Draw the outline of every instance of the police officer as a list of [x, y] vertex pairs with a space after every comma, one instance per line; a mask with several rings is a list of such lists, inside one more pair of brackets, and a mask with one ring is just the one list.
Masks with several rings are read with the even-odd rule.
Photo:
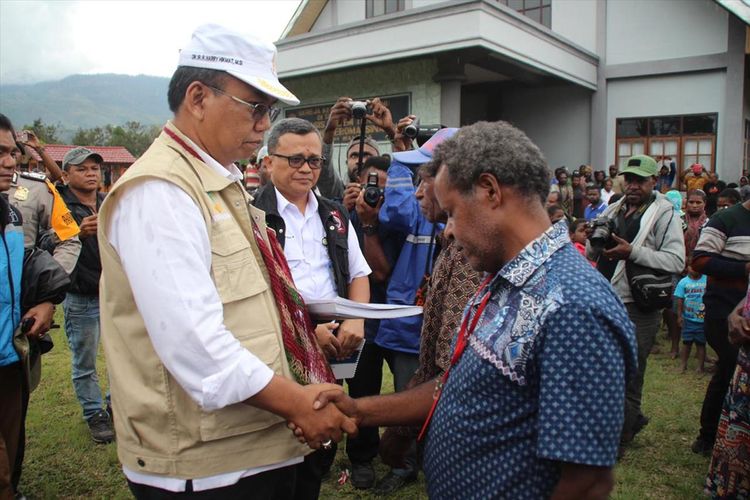
[[[79, 230], [66, 205], [44, 174], [35, 172], [23, 172], [16, 170], [13, 175], [8, 193], [8, 199], [11, 205], [18, 209], [22, 215], [25, 249], [39, 247], [51, 250], [54, 258], [68, 274], [72, 273], [76, 265], [81, 249], [81, 243], [77, 235]], [[12, 482], [16, 489], [20, 479], [25, 452], [25, 426], [22, 431]], [[34, 390], [36, 382], [32, 381], [31, 387], [24, 389], [22, 396], [22, 407], [24, 416], [28, 405], [30, 392]], [[32, 373], [40, 373], [39, 357], [31, 365]], [[30, 145], [30, 140], [22, 144], [17, 143], [17, 147], [23, 152], [23, 144]], [[37, 381], [40, 376], [36, 375], [32, 378]]]
[[23, 219], [24, 245], [26, 249], [41, 245], [40, 243], [47, 241], [54, 247], [53, 256], [69, 275], [75, 268], [81, 248], [81, 243], [77, 236], [79, 230], [67, 207], [53, 186], [47, 179], [45, 175], [37, 172], [23, 172], [15, 171], [8, 194], [9, 202], [20, 211]]

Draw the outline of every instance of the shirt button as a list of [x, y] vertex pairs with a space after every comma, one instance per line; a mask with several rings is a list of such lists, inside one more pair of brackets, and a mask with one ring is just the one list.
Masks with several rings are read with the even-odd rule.
[[335, 229], [335, 226], [329, 226], [329, 230], [332, 231]]
[[237, 207], [239, 207], [241, 205], [240, 201], [235, 201], [234, 205]]
[[284, 229], [279, 229], [279, 231], [277, 231], [281, 234], [284, 233]]

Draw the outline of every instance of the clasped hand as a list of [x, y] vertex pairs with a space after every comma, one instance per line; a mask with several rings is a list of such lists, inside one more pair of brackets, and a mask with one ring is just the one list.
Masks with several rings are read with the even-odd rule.
[[298, 416], [293, 416], [288, 423], [288, 427], [292, 430], [299, 441], [306, 444], [313, 449], [318, 449], [327, 440], [340, 441], [345, 433], [349, 435], [356, 436], [361, 418], [358, 412], [356, 401], [344, 393], [340, 386], [330, 384], [306, 385], [304, 389], [306, 396], [305, 400], [300, 406], [306, 405], [307, 411], [304, 407]]

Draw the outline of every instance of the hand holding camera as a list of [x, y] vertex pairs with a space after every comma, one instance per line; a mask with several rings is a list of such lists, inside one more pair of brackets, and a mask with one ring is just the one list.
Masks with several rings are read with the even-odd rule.
[[380, 208], [383, 202], [384, 198], [380, 195], [375, 206], [372, 206], [366, 202], [364, 198], [365, 193], [363, 189], [356, 201], [356, 212], [363, 226], [377, 226], [379, 222], [379, 216]]
[[346, 185], [344, 193], [343, 200], [343, 204], [348, 211], [353, 210], [362, 190], [362, 186], [357, 182], [351, 182]]
[[382, 129], [392, 141], [396, 135], [396, 128], [393, 123], [391, 111], [389, 109], [379, 98], [375, 98], [370, 102], [371, 114], [366, 115], [366, 118], [375, 125]]
[[39, 140], [33, 131], [29, 130], [24, 130], [18, 134], [18, 141], [24, 145], [29, 146], [38, 151], [42, 146]]
[[392, 140], [394, 152], [405, 151], [412, 149], [412, 138], [405, 134], [405, 129], [413, 124], [417, 117], [416, 115], [408, 115], [399, 120], [396, 129], [396, 134]]
[[341, 96], [331, 108], [326, 126], [324, 130], [323, 137], [324, 143], [329, 144], [333, 142], [334, 135], [336, 128], [344, 124], [343, 123], [352, 119], [350, 102], [351, 104], [352, 100], [350, 97]]

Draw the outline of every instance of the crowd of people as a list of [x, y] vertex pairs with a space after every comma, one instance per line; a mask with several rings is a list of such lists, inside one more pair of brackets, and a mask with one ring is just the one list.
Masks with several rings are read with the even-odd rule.
[[[423, 143], [415, 143], [407, 132], [416, 115], [395, 120], [381, 99], [368, 100], [366, 119], [380, 129], [392, 144], [387, 153], [371, 137], [355, 137], [345, 147], [346, 171], [343, 179], [332, 161], [337, 128], [353, 119], [352, 99], [343, 95], [332, 107], [324, 131], [299, 118], [278, 118], [277, 100], [293, 106], [300, 102], [275, 76], [275, 46], [212, 24], [199, 27], [181, 53], [166, 96], [174, 116], [151, 146], [105, 196], [99, 192], [102, 157], [82, 146], [69, 151], [58, 168], [30, 130], [17, 135], [8, 118], [0, 114], [0, 269], [10, 285], [0, 289], [0, 498], [17, 496], [24, 455], [24, 422], [30, 395], [37, 383], [56, 304], [62, 304], [75, 392], [95, 443], [115, 442], [125, 478], [135, 498], [317, 498], [344, 436], [353, 487], [389, 496], [424, 473], [430, 498], [606, 498], [613, 487], [613, 466], [649, 422], [641, 407], [646, 364], [663, 321], [684, 372], [695, 344], [699, 370], [712, 369], [693, 452], [712, 457], [705, 488], [714, 498], [746, 498], [750, 491], [749, 373], [750, 317], [750, 188], [746, 176], [733, 186], [699, 163], [680, 173], [673, 158], [636, 155], [605, 171], [582, 165], [571, 173], [563, 166], [551, 172], [541, 151], [521, 130], [505, 122], [481, 122], [460, 128], [442, 128]], [[304, 304], [339, 297], [357, 302], [423, 306], [422, 315], [380, 319], [312, 317]], [[47, 168], [47, 176], [21, 171], [17, 162], [26, 148], [36, 149]], [[95, 372], [101, 330], [110, 391], [103, 394]], [[355, 376], [338, 382], [329, 363], [357, 357]], [[393, 374], [395, 393], [380, 395], [384, 362]], [[373, 461], [378, 454], [391, 469], [377, 478]]]

